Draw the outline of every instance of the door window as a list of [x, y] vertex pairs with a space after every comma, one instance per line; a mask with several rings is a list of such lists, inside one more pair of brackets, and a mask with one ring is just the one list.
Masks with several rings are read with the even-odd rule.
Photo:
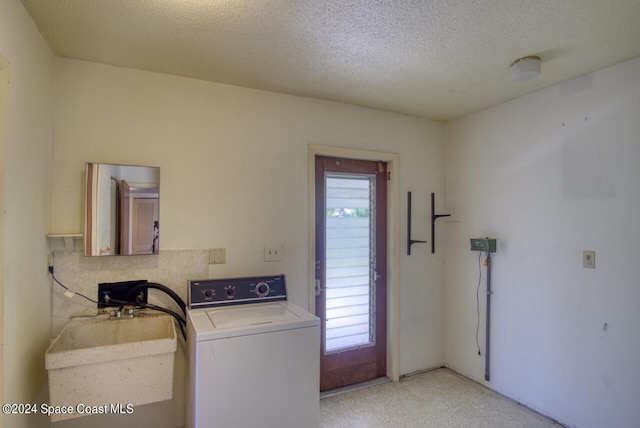
[[371, 196], [375, 191], [375, 176], [349, 175], [327, 173], [325, 177], [326, 187], [326, 229], [325, 233], [326, 275], [325, 293], [326, 315], [326, 333], [324, 347], [325, 352], [334, 352], [339, 350], [370, 345], [375, 343], [375, 284], [373, 280], [375, 273], [375, 234], [371, 232], [375, 229], [375, 207]]

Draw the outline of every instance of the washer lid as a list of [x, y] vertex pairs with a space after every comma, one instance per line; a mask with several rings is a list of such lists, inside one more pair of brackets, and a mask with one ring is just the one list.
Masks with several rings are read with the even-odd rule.
[[189, 310], [189, 318], [192, 324], [198, 341], [227, 338], [309, 327], [319, 326], [320, 320], [316, 316], [288, 301], [282, 301], [238, 306], [195, 309]]
[[215, 309], [205, 310], [215, 329], [243, 327], [279, 322], [292, 321], [297, 321], [299, 317], [281, 305], [246, 305], [242, 307], [227, 308], [226, 310]]

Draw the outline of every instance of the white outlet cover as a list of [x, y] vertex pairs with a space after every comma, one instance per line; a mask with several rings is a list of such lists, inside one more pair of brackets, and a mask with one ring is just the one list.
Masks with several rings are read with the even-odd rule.
[[583, 251], [583, 268], [588, 268], [595, 269], [595, 262], [596, 264], [595, 255], [595, 251], [590, 250], [587, 250]]
[[281, 261], [283, 246], [282, 244], [264, 244], [264, 262], [272, 262]]

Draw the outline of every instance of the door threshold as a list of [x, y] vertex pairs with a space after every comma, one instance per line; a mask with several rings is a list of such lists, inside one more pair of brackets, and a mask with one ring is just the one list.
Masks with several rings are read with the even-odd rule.
[[362, 389], [374, 386], [380, 385], [391, 382], [389, 378], [385, 376], [360, 383], [330, 390], [320, 392], [320, 399], [326, 398], [345, 393], [351, 392]]

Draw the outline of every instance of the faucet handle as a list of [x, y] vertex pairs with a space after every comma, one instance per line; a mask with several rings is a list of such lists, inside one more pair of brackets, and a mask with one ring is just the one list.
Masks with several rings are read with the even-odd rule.
[[134, 308], [130, 308], [125, 310], [126, 309], [116, 310], [114, 309], [110, 310], [110, 318], [108, 319], [114, 320], [112, 319], [130, 318], [134, 318], [135, 314], [135, 310]]

